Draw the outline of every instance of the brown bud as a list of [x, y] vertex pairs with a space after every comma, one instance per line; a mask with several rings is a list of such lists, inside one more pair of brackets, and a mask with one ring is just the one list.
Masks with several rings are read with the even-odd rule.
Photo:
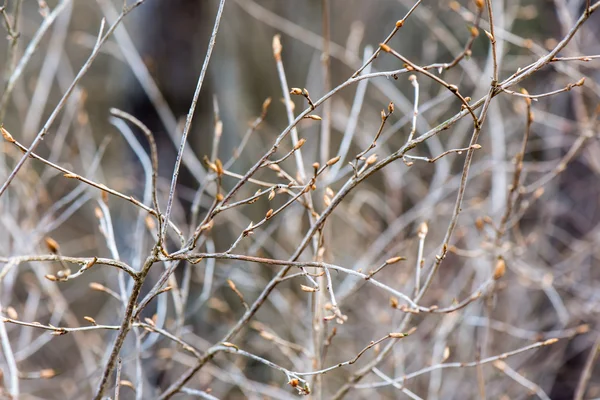
[[475, 221], [475, 225], [477, 229], [477, 230], [482, 231], [484, 228], [485, 224], [484, 220], [480, 217], [477, 217]]
[[46, 246], [50, 252], [56, 254], [59, 252], [60, 248], [59, 244], [53, 239], [49, 237], [44, 238]]
[[388, 44], [382, 43], [378, 46], [380, 46], [381, 50], [389, 53], [391, 50], [390, 46], [386, 45]]
[[270, 105], [272, 100], [271, 97], [269, 97], [263, 102], [262, 106], [262, 110], [263, 114], [266, 113]]
[[48, 379], [53, 377], [57, 374], [56, 373], [53, 369], [44, 369], [40, 371], [40, 378], [44, 379]]
[[450, 354], [450, 348], [447, 346], [446, 346], [443, 352], [442, 362], [446, 361], [449, 358]]
[[103, 291], [107, 288], [105, 286], [99, 283], [95, 282], [91, 282], [89, 285], [89, 288], [93, 290], [99, 291]]
[[272, 45], [274, 57], [275, 57], [276, 61], [280, 61], [281, 59], [282, 46], [281, 44], [280, 35], [278, 34], [273, 37]]
[[305, 138], [300, 138], [294, 147], [294, 150], [298, 150], [299, 149], [305, 144], [306, 140]]
[[295, 378], [293, 379], [291, 379], [288, 383], [290, 386], [296, 388], [299, 384], [299, 380]]
[[216, 159], [215, 162], [216, 172], [219, 177], [223, 175], [224, 172], [222, 162], [219, 160], [221, 159]]
[[2, 126], [0, 126], [0, 130], [2, 135], [5, 140], [11, 143], [14, 143], [15, 141], [15, 140], [9, 132]]
[[333, 158], [328, 161], [327, 162], [327, 166], [331, 166], [335, 164], [339, 161], [341, 157], [339, 156], [337, 156]]
[[389, 265], [392, 264], [394, 264], [400, 261], [406, 260], [406, 258], [401, 256], [396, 256], [398, 257], [393, 257], [386, 260], [385, 263]]
[[18, 318], [18, 314], [15, 309], [11, 306], [8, 306], [5, 311], [7, 316], [12, 319], [16, 319]]
[[499, 257], [496, 263], [495, 270], [494, 269], [493, 280], [497, 280], [503, 277], [506, 271], [506, 264], [503, 258]]

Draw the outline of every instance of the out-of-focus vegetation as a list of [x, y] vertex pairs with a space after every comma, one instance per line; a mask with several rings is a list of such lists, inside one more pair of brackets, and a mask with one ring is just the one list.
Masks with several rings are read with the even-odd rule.
[[600, 373], [594, 364], [600, 347], [599, 196], [600, 1], [235, 0], [45, 1], [6, 0], [1, 8], [5, 37], [0, 43], [3, 78], [0, 107], [3, 140], [0, 161], [0, 398], [215, 398], [416, 399], [586, 399], [600, 397]]

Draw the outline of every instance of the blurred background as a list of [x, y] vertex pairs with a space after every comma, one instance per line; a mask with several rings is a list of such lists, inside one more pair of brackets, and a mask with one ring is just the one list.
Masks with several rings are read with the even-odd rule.
[[[493, 98], [474, 156], [461, 213], [447, 256], [419, 305], [455, 309], [447, 313], [418, 313], [409, 323], [417, 332], [399, 341], [387, 357], [344, 396], [349, 399], [425, 398], [430, 399], [590, 399], [600, 397], [600, 370], [594, 367], [600, 340], [600, 278], [598, 244], [600, 240], [598, 110], [600, 87], [600, 11], [582, 25], [558, 58], [510, 90], [526, 89], [530, 94], [559, 93], [532, 101], [533, 122], [528, 129], [526, 98], [506, 92]], [[274, 35], [280, 34], [287, 88], [306, 88], [314, 102], [352, 76], [415, 4], [414, 0], [227, 0], [190, 132], [171, 219], [188, 237], [214, 201], [215, 185], [203, 159], [221, 159], [228, 169], [221, 184], [227, 192], [270, 147], [289, 123], [272, 44]], [[205, 57], [219, 4], [217, 0], [146, 0], [123, 18], [69, 98], [35, 153], [71, 171], [146, 202], [147, 176], [140, 153], [148, 154], [148, 142], [139, 128], [110, 116], [111, 107], [133, 114], [151, 130], [159, 147], [158, 199], [164, 211], [183, 126]], [[139, 270], [156, 237], [140, 210], [117, 196], [103, 199], [99, 190], [64, 176], [36, 160], [29, 160], [0, 200], [0, 303], [4, 317], [54, 326], [85, 327], [85, 315], [104, 325], [120, 325], [129, 281], [112, 268], [99, 266], [68, 282], [53, 282], [43, 277], [63, 269], [60, 262], [17, 261], [16, 257], [48, 253], [48, 237], [59, 243], [62, 256], [116, 258]], [[378, 271], [378, 280], [412, 297], [421, 244], [425, 278], [443, 242], [457, 196], [466, 152], [453, 152], [432, 163], [427, 161], [448, 150], [468, 148], [474, 125], [468, 116], [410, 151], [412, 157], [394, 161], [355, 188], [328, 219], [322, 234], [324, 254], [310, 246], [300, 259], [324, 261], [368, 274], [393, 256], [407, 259]], [[314, 111], [323, 120], [302, 120], [297, 126], [305, 169], [299, 172], [293, 155], [280, 164], [284, 174], [264, 168], [232, 199], [238, 201], [253, 195], [263, 182], [284, 184], [312, 173], [311, 165], [341, 154], [341, 161], [323, 175], [311, 197], [318, 213], [354, 174], [348, 163], [372, 143], [390, 102], [395, 105], [372, 151], [382, 160], [403, 146], [413, 129], [417, 138], [461, 111], [461, 104], [449, 90], [418, 73], [417, 88], [406, 72], [347, 85]], [[27, 147], [42, 128], [94, 47], [103, 17], [109, 29], [123, 9], [123, 1], [5, 1], [5, 40], [0, 41], [4, 78], [0, 121], [16, 140]], [[352, 275], [331, 271], [332, 283], [340, 310], [348, 319], [322, 319], [332, 308], [327, 294], [303, 292], [303, 276], [281, 282], [233, 342], [240, 348], [293, 371], [311, 371], [351, 360], [369, 343], [397, 330], [405, 315], [393, 295]], [[175, 289], [154, 299], [141, 315], [203, 352], [218, 342], [246, 311], [228, 279], [251, 305], [279, 267], [239, 261], [206, 259], [197, 264], [182, 263], [167, 284]], [[487, 11], [481, 13], [476, 1], [422, 1], [388, 44], [418, 66], [440, 64], [430, 70], [476, 101], [488, 93], [493, 72]], [[54, 336], [47, 331], [12, 323], [3, 324], [18, 367], [22, 398], [91, 398], [116, 333], [100, 329]], [[492, 0], [500, 82], [547, 54], [567, 35], [585, 11], [586, 0]], [[135, 328], [122, 349], [121, 398], [156, 398], [196, 362], [193, 356], [167, 338]], [[297, 395], [282, 372], [248, 357], [221, 353], [196, 374], [176, 398], [196, 398], [200, 389], [222, 399], [287, 399]], [[305, 207], [297, 202], [241, 241], [233, 253], [288, 260], [311, 225]], [[223, 212], [197, 251], [226, 252], [247, 226], [288, 201], [287, 194], [281, 194]], [[308, 380], [316, 390], [310, 398], [331, 398], [388, 343], [367, 350], [357, 362]], [[0, 176], [3, 182], [23, 153], [7, 141], [2, 146]], [[383, 52], [363, 73], [401, 69], [404, 63]], [[440, 367], [393, 385], [388, 381], [443, 363], [472, 363], [498, 355], [486, 365]], [[7, 397], [12, 383], [5, 347], [0, 359], [4, 382], [0, 392]], [[550, 338], [560, 338], [557, 343], [507, 357], [498, 356]], [[156, 263], [142, 291], [147, 294], [169, 263]], [[292, 96], [295, 116], [308, 107], [304, 96]], [[506, 263], [506, 275], [491, 283], [500, 256]], [[281, 158], [294, 147], [288, 137], [273, 158]], [[515, 161], [527, 132], [522, 170]], [[268, 98], [272, 100], [260, 123], [253, 126]], [[21, 74], [6, 95], [14, 70]], [[521, 171], [515, 192], [510, 191], [517, 170]], [[174, 239], [167, 244], [171, 252], [182, 246]], [[21, 71], [18, 66], [31, 49], [31, 57]], [[413, 125], [416, 92], [418, 96], [417, 119]], [[584, 77], [586, 83], [563, 91]], [[16, 24], [17, 40], [9, 34]], [[467, 301], [483, 287], [480, 297]]]

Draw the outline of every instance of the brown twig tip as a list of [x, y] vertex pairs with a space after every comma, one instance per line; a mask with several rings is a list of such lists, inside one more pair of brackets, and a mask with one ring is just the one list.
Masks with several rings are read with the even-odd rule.
[[317, 115], [311, 114], [313, 115], [308, 115], [304, 118], [309, 119], [319, 121], [323, 120], [321, 119], [323, 118]]
[[397, 332], [389, 333], [389, 337], [392, 338], [403, 338], [409, 336], [414, 333], [417, 329], [417, 327], [413, 327], [406, 332]]
[[57, 374], [55, 370], [51, 369], [44, 369], [39, 372], [39, 374], [40, 378], [44, 379], [48, 379], [53, 378]]
[[8, 131], [2, 126], [0, 126], [0, 130], [2, 135], [5, 140], [11, 143], [15, 143], [16, 141]]
[[298, 142], [294, 146], [294, 150], [298, 150], [299, 149], [306, 143], [306, 139], [304, 138], [302, 138], [298, 140]]
[[505, 275], [506, 269], [506, 265], [505, 260], [501, 257], [499, 257], [496, 263], [495, 270], [494, 269], [493, 280], [497, 280], [501, 278]]
[[419, 227], [418, 232], [418, 237], [421, 238], [425, 238], [425, 237], [428, 233], [428, 226], [426, 222], [422, 222]]
[[282, 46], [281, 44], [280, 35], [276, 34], [273, 38], [272, 44], [274, 57], [275, 57], [276, 61], [280, 61], [281, 59]]
[[56, 254], [59, 252], [60, 248], [59, 244], [55, 240], [50, 237], [46, 237], [44, 240], [46, 246], [51, 253]]
[[389, 53], [391, 50], [390, 46], [388, 46], [388, 45], [384, 43], [380, 43], [379, 46], [381, 49], [381, 50]]
[[266, 218], [267, 220], [271, 218], [274, 212], [274, 210], [273, 209], [269, 209], [266, 214], [265, 216], [265, 220]]
[[482, 8], [483, 10], [484, 4], [484, 0], [474, 0], [476, 7], [481, 10]]
[[105, 286], [99, 283], [95, 282], [91, 282], [89, 285], [89, 288], [93, 290], [100, 291], [105, 291]]
[[557, 338], [552, 338], [543, 342], [542, 345], [543, 346], [551, 345], [559, 341], [559, 339]]
[[136, 388], [132, 382], [128, 380], [120, 380], [120, 385], [124, 387], [127, 387], [133, 390], [136, 390]]
[[389, 265], [397, 263], [397, 262], [406, 260], [406, 258], [401, 256], [396, 256], [398, 257], [393, 257], [386, 260], [385, 263], [385, 264]]
[[317, 292], [318, 290], [318, 288], [308, 286], [304, 285], [301, 284], [300, 287], [302, 291], [307, 292]]
[[239, 350], [239, 347], [236, 345], [232, 343], [228, 342], [221, 342], [221, 345], [225, 347], [233, 348], [237, 350]]
[[583, 86], [583, 85], [585, 81], [585, 77], [583, 77], [572, 86]]
[[394, 112], [395, 108], [393, 101], [392, 103], [391, 101], [388, 105], [388, 113], [391, 114]]
[[84, 316], [83, 319], [89, 322], [93, 325], [96, 326], [97, 324], [95, 320], [91, 317], [88, 316]]
[[267, 97], [269, 98], [265, 99], [262, 105], [262, 113], [264, 116], [267, 112], [270, 105], [272, 101], [272, 99], [271, 97]]
[[337, 156], [333, 158], [328, 161], [327, 162], [327, 166], [331, 166], [335, 164], [339, 161], [341, 157], [339, 156]]
[[290, 94], [293, 95], [303, 95], [303, 93], [302, 89], [298, 88], [293, 88], [290, 90]]
[[473, 38], [475, 38], [479, 36], [479, 30], [478, 28], [474, 26], [470, 26], [469, 29], [470, 33]]
[[5, 311], [7, 316], [10, 318], [15, 320], [18, 319], [18, 314], [16, 310], [11, 306], [8, 306]]

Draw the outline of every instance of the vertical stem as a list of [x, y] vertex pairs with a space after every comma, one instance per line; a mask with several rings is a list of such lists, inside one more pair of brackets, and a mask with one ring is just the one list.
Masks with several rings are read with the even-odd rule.
[[[330, 57], [330, 23], [329, 0], [322, 0], [322, 19], [323, 49], [322, 56], [323, 80], [323, 89], [325, 93], [329, 92], [331, 88]], [[321, 130], [320, 156], [321, 164], [325, 164], [330, 159], [331, 115], [331, 102], [326, 102], [323, 106], [323, 110]]]
[[190, 131], [195, 110], [211, 56], [216, 41], [216, 37], [224, 8], [225, 0], [221, 0], [219, 5], [207, 51], [201, 70], [193, 97], [186, 120], [184, 130], [182, 135], [180, 147], [177, 156], [171, 182], [169, 196], [166, 209], [164, 216], [165, 220], [161, 234], [161, 243], [165, 243], [170, 215], [175, 195], [175, 190], [177, 183], [180, 168], [189, 132]]
[[3, 123], [8, 105], [8, 100], [10, 97], [10, 91], [8, 87], [9, 78], [10, 78], [15, 70], [18, 40], [19, 36], [19, 23], [21, 6], [22, 0], [16, 0], [12, 14], [13, 18], [13, 23], [11, 27], [9, 24], [9, 19], [7, 14], [6, 16], [6, 10], [2, 11], [10, 43], [7, 52], [5, 71], [4, 76], [6, 80], [4, 87], [4, 92], [0, 106], [0, 124]]

